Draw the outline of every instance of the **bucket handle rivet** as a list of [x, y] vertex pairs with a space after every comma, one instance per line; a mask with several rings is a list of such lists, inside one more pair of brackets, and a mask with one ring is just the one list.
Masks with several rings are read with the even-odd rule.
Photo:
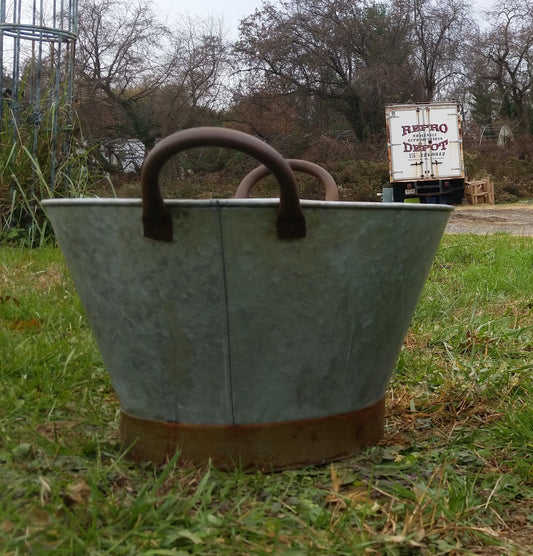
[[170, 135], [159, 142], [148, 154], [143, 165], [141, 176], [142, 204], [142, 218], [145, 237], [168, 242], [172, 241], [172, 218], [162, 198], [159, 183], [159, 174], [162, 167], [171, 157], [186, 149], [204, 146], [215, 146], [235, 149], [250, 155], [257, 159], [274, 174], [280, 187], [280, 200], [277, 219], [277, 234], [279, 239], [292, 239], [305, 237], [306, 231], [305, 218], [300, 205], [295, 177], [289, 163], [276, 150], [259, 139], [246, 133], [235, 130], [212, 127], [199, 127], [180, 131]]

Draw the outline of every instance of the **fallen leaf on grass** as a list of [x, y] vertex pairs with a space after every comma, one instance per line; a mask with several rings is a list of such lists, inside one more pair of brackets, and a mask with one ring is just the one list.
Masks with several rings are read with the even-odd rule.
[[14, 529], [14, 526], [12, 522], [10, 521], [5, 521], [0, 524], [0, 531], [7, 533], [11, 533]]
[[48, 512], [44, 509], [33, 507], [28, 515], [27, 525], [24, 529], [25, 545], [29, 549], [28, 553], [48, 553], [52, 554], [60, 541], [54, 539], [60, 539], [60, 533], [55, 522], [55, 518], [53, 514]]
[[28, 517], [29, 531], [33, 533], [48, 527], [51, 525], [51, 518], [48, 512], [42, 509], [34, 507], [31, 510]]
[[5, 327], [17, 330], [27, 330], [35, 328], [40, 328], [43, 322], [42, 319], [33, 318], [28, 320], [24, 320], [8, 321], [4, 323]]
[[77, 506], [86, 504], [88, 502], [91, 492], [91, 488], [83, 478], [80, 478], [67, 488], [66, 492], [62, 495], [63, 502], [67, 508], [71, 509]]
[[0, 303], [4, 303], [10, 300], [17, 306], [21, 305], [20, 304], [20, 302], [15, 298], [10, 295], [6, 295], [4, 296], [0, 296]]

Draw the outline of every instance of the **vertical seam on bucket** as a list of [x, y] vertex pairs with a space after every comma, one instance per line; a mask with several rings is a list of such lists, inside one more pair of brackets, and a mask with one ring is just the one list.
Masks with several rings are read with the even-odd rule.
[[224, 245], [224, 238], [222, 222], [222, 213], [223, 207], [219, 204], [217, 207], [220, 244], [220, 250], [222, 261], [222, 271], [224, 298], [225, 315], [226, 325], [226, 344], [227, 348], [226, 373], [226, 396], [231, 414], [231, 420], [232, 424], [235, 424], [235, 415], [233, 395], [232, 373], [231, 344], [230, 339], [231, 335], [230, 326], [229, 311], [228, 292], [226, 266], [226, 261]]

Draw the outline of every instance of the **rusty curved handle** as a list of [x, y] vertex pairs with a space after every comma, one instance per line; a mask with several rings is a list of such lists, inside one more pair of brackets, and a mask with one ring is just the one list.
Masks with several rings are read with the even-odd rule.
[[306, 232], [305, 219], [299, 201], [295, 177], [288, 163], [277, 151], [259, 139], [243, 132], [229, 129], [210, 127], [198, 127], [177, 132], [161, 140], [148, 154], [142, 167], [141, 182], [143, 211], [142, 216], [145, 237], [163, 241], [172, 241], [172, 219], [163, 201], [159, 186], [159, 174], [162, 167], [172, 156], [185, 149], [203, 146], [217, 146], [236, 149], [257, 158], [261, 162], [274, 174], [280, 186], [280, 201], [277, 220], [277, 234], [280, 239], [289, 239], [305, 237]]
[[[286, 159], [292, 170], [307, 173], [317, 178], [324, 188], [326, 201], [338, 201], [339, 198], [336, 184], [332, 176], [322, 167], [314, 163], [305, 160], [297, 159]], [[256, 168], [246, 175], [241, 182], [238, 187], [235, 194], [235, 198], [247, 198], [249, 195], [253, 186], [262, 179], [272, 172], [265, 166], [263, 165]]]

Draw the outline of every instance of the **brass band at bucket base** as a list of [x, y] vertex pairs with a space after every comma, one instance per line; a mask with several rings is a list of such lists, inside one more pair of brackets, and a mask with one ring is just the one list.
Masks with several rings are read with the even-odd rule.
[[158, 464], [165, 464], [179, 449], [181, 461], [197, 464], [205, 463], [210, 459], [215, 467], [222, 469], [264, 470], [269, 471], [313, 465], [317, 465], [351, 456], [366, 446], [374, 444], [380, 440], [384, 432], [385, 403], [382, 399], [373, 405], [348, 413], [312, 419], [285, 422], [229, 425], [206, 425], [156, 421], [137, 418], [122, 411], [120, 424], [121, 442], [123, 449], [128, 450], [127, 457], [135, 462], [148, 461]]

